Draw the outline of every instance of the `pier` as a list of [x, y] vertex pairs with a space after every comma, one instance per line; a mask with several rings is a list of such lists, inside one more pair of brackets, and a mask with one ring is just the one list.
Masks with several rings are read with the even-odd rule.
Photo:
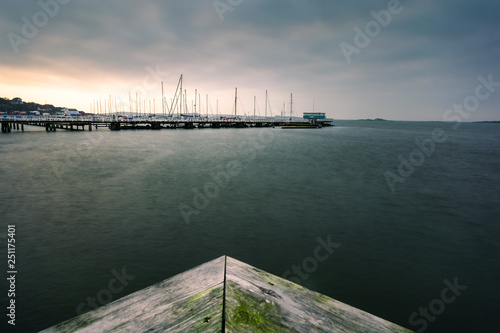
[[[8, 116], [3, 115], [0, 119], [2, 133], [10, 133], [14, 130], [23, 131], [25, 126], [33, 126], [44, 127], [47, 132], [55, 132], [56, 130], [79, 131], [106, 128], [113, 130], [123, 130], [132, 129], [136, 130], [147, 129], [151, 130], [170, 129], [221, 128], [275, 127], [288, 126], [303, 126], [309, 128], [312, 123], [310, 119], [292, 118], [270, 118], [234, 117], [157, 117], [153, 116], [131, 117], [102, 116], [58, 117]], [[324, 119], [319, 122], [315, 120], [314, 124], [319, 125], [316, 127], [332, 126], [332, 119]]]
[[68, 332], [91, 333], [102, 332], [402, 332], [413, 332], [405, 328], [269, 273], [227, 256], [222, 256], [185, 272], [124, 297], [106, 305], [46, 329], [43, 333]]

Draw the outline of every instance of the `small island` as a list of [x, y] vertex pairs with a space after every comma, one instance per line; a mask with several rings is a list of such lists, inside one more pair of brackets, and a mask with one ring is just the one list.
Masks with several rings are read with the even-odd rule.
[[358, 119], [358, 121], [388, 121], [388, 120], [380, 118], [377, 118], [373, 119]]

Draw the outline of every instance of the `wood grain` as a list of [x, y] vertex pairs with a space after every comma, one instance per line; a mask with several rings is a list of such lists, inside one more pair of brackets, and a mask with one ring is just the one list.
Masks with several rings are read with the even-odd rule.
[[[65, 332], [222, 332], [223, 322], [222, 317], [225, 312], [225, 332], [412, 332], [407, 329], [358, 309], [246, 264], [233, 258], [223, 256], [218, 258], [92, 311], [74, 318], [42, 331], [46, 333]], [[224, 286], [226, 295], [223, 303]]]

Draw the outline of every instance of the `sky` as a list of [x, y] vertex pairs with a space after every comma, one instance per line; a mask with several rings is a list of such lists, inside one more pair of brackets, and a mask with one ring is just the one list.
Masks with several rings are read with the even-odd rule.
[[500, 2], [496, 0], [463, 1], [449, 0], [356, 1], [338, 0], [200, 0], [144, 1], [122, 0], [57, 0], [19, 1], [7, 0], [0, 3], [0, 97], [20, 97], [26, 101], [51, 104], [91, 112], [100, 98], [102, 110], [111, 96], [113, 108], [130, 110], [130, 99], [135, 109], [135, 96], [161, 113], [161, 82], [164, 81], [164, 94], [169, 105], [182, 73], [188, 110], [193, 112], [195, 89], [199, 92], [202, 113], [206, 112], [206, 95], [209, 100], [209, 113], [234, 113], [234, 89], [238, 88], [238, 115], [254, 115], [254, 95], [257, 115], [265, 115], [265, 91], [269, 98], [267, 115], [290, 111], [290, 96], [293, 92], [293, 113], [300, 116], [304, 112], [325, 112], [327, 116], [336, 119], [382, 118], [396, 120], [459, 120], [467, 121], [500, 120], [500, 9]]

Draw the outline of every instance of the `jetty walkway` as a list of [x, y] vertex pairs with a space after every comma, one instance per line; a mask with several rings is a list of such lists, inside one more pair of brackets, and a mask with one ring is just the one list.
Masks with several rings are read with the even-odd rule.
[[[102, 127], [112, 130], [139, 129], [149, 129], [154, 130], [169, 129], [220, 128], [274, 127], [281, 126], [305, 125], [311, 123], [311, 119], [291, 118], [278, 118], [228, 117], [166, 117], [144, 116], [125, 117], [109, 116], [84, 116], [76, 117], [72, 116], [65, 117], [43, 116], [22, 116], [4, 115], [0, 117], [2, 133], [9, 133], [13, 130], [24, 131], [24, 126], [36, 126], [45, 127], [45, 130], [51, 132], [59, 129], [73, 131], [93, 130]], [[321, 126], [332, 126], [332, 119], [322, 119], [321, 121], [315, 120], [315, 122]]]

